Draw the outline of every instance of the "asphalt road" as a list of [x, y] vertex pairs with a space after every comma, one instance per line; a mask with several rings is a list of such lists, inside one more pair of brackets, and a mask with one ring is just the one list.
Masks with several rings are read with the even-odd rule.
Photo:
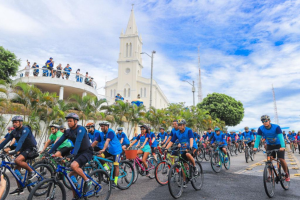
[[[224, 200], [257, 199], [269, 199], [265, 193], [263, 184], [262, 173], [264, 165], [264, 160], [266, 157], [261, 151], [256, 154], [255, 160], [248, 163], [245, 162], [244, 154], [240, 154], [236, 156], [231, 157], [231, 165], [229, 170], [222, 169], [222, 171], [218, 174], [212, 171], [211, 167], [209, 162], [203, 161], [202, 166], [204, 170], [204, 183], [203, 188], [199, 191], [195, 191], [189, 183], [188, 186], [184, 191], [181, 198], [186, 200], [191, 199], [220, 199]], [[139, 176], [139, 180], [127, 190], [122, 191], [117, 189], [113, 189], [109, 200], [131, 199], [130, 200], [140, 199], [147, 200], [164, 200], [173, 199], [168, 190], [168, 186], [160, 186], [155, 179], [151, 179]], [[276, 185], [275, 192], [275, 199], [280, 199], [291, 200], [300, 199], [300, 194], [299, 190], [300, 186], [300, 177], [296, 176], [300, 173], [300, 171], [295, 168], [300, 167], [299, 161], [300, 159], [300, 155], [298, 152], [294, 154], [286, 153], [286, 159], [289, 165], [291, 176], [291, 185], [289, 190], [285, 191], [282, 188], [280, 184]], [[8, 196], [6, 200], [22, 200], [27, 199], [28, 193], [26, 189], [25, 194], [18, 196]], [[14, 190], [17, 187], [15, 182], [11, 177], [11, 186], [10, 191]], [[71, 191], [67, 191], [68, 199], [72, 199]], [[90, 199], [96, 199], [95, 197]]]

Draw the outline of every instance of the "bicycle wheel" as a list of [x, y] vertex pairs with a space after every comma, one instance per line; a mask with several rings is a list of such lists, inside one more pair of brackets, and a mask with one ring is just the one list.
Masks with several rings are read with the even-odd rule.
[[294, 145], [292, 142], [292, 152], [293, 154], [295, 150]]
[[203, 150], [202, 149], [198, 149], [197, 152], [196, 160], [200, 162], [203, 161], [203, 156], [204, 158], [203, 154]]
[[10, 186], [10, 182], [9, 178], [6, 173], [2, 173], [3, 177], [4, 175], [4, 181], [5, 179], [6, 183], [5, 189], [2, 196], [0, 200], [2, 200], [6, 199], [7, 196], [9, 192]]
[[163, 161], [162, 156], [158, 153], [156, 153], [156, 157], [157, 163], [161, 163], [159, 162]]
[[169, 171], [171, 167], [171, 166], [167, 161], [163, 161], [159, 163], [155, 168], [155, 178], [157, 182], [161, 185], [166, 185], [168, 182], [168, 177]]
[[[54, 174], [53, 169], [50, 165], [46, 164], [37, 164], [39, 165], [35, 165], [34, 170], [41, 176], [39, 176], [33, 180], [29, 186], [27, 186], [28, 191], [31, 192], [31, 191], [35, 186], [36, 184], [45, 179], [51, 179]], [[47, 190], [40, 190], [40, 192], [39, 193], [37, 189], [36, 192], [34, 195], [37, 196], [44, 195], [44, 192], [45, 194]], [[42, 187], [39, 189], [44, 189], [48, 187], [48, 185], [43, 185], [39, 186]], [[28, 179], [28, 176], [27, 177]]]
[[219, 153], [217, 152], [213, 153], [213, 154], [211, 158], [211, 166], [214, 172], [219, 173], [221, 170], [221, 166]]
[[253, 162], [254, 160], [255, 155], [252, 149], [250, 149], [250, 157]]
[[207, 161], [209, 161], [210, 157], [210, 150], [209, 149], [205, 149], [204, 154], [204, 159]]
[[247, 164], [248, 162], [249, 157], [248, 152], [248, 148], [246, 148], [245, 151], [245, 158]]
[[130, 162], [126, 161], [122, 160], [124, 161], [120, 161], [119, 166], [119, 175], [117, 187], [122, 190], [128, 189], [131, 185], [132, 185], [133, 181], [135, 174], [134, 176], [134, 171], [133, 167]]
[[[280, 181], [281, 185], [284, 190], [288, 190], [290, 187], [290, 182], [286, 182], [285, 179], [285, 174], [283, 169], [280, 163], [279, 173], [280, 175]], [[289, 170], [288, 168], [288, 173], [290, 176]]]
[[151, 158], [147, 160], [148, 167], [149, 173], [149, 178], [151, 179], [155, 178], [155, 168], [157, 164], [157, 161], [153, 158]]
[[[31, 191], [27, 199], [28, 200], [34, 200], [57, 199], [66, 200], [66, 192], [64, 187], [62, 183], [58, 181], [55, 181], [54, 178], [49, 178], [51, 179], [45, 179], [37, 184]], [[37, 193], [42, 193], [42, 195], [38, 196], [34, 195]], [[45, 184], [48, 187], [44, 188]], [[41, 192], [41, 190], [44, 191], [46, 192]]]
[[139, 167], [137, 163], [135, 164], [134, 165], [134, 161], [129, 161], [132, 163], [134, 171], [134, 175], [133, 184], [137, 181], [139, 174]]
[[195, 163], [196, 165], [197, 170], [198, 168], [198, 173], [197, 175], [193, 175], [193, 177], [191, 181], [192, 187], [196, 190], [200, 190], [202, 188], [204, 179], [203, 170], [200, 162], [198, 161], [196, 161]]
[[227, 151], [227, 155], [228, 161], [225, 160], [227, 158], [224, 157], [224, 166], [228, 171], [230, 167], [230, 157]]
[[233, 156], [233, 148], [231, 144], [229, 147], [229, 149], [230, 155]]
[[169, 191], [173, 198], [177, 199], [178, 198], [182, 195], [183, 189], [183, 176], [181, 166], [178, 164], [176, 164], [171, 167], [171, 168], [168, 175], [168, 187]]
[[272, 198], [273, 197], [275, 193], [274, 194], [275, 185], [275, 181], [273, 168], [267, 164], [264, 169], [263, 179], [265, 191], [268, 197]]
[[98, 198], [101, 199], [108, 200], [110, 196], [111, 192], [111, 181], [109, 176], [107, 172], [103, 170], [99, 169], [94, 171], [89, 174], [89, 178], [93, 181], [93, 186], [90, 191], [86, 191], [82, 192], [85, 193], [88, 195], [93, 195]]

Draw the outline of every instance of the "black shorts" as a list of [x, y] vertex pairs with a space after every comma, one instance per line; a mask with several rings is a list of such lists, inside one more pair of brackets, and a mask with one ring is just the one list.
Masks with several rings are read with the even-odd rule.
[[[268, 151], [281, 148], [281, 145], [279, 144], [277, 145], [267, 145], [267, 147], [266, 151]], [[284, 159], [285, 157], [285, 151], [278, 151], [277, 154], [278, 158]], [[276, 152], [272, 152], [271, 156], [275, 159], [276, 157]]]
[[[30, 157], [34, 152], [35, 151], [34, 148], [30, 148], [22, 150], [21, 151], [19, 155], [23, 155], [26, 161], [28, 159], [32, 159], [34, 158]], [[37, 155], [38, 157], [38, 154]]]
[[105, 158], [110, 159], [108, 158], [112, 157], [112, 161], [114, 162], [114, 165], [119, 165], [120, 159], [120, 155], [122, 154], [113, 155], [106, 151], [104, 153]]
[[16, 148], [16, 146], [12, 145], [13, 146], [8, 146], [5, 148], [9, 148], [11, 150], [15, 150]]
[[102, 150], [100, 147], [96, 146], [94, 147], [94, 151], [98, 152], [98, 151]]
[[187, 152], [183, 152], [181, 155], [182, 159], [183, 157], [183, 162], [186, 163], [188, 162], [188, 157], [187, 159], [186, 153], [190, 153], [194, 158], [194, 152], [195, 154], [196, 150], [195, 148], [191, 148], [193, 149]]
[[88, 149], [89, 150], [87, 150], [82, 153], [76, 155], [74, 161], [76, 161], [79, 165], [80, 169], [81, 168], [92, 159], [93, 156], [93, 152], [92, 151]]
[[53, 67], [49, 66], [48, 68], [49, 70], [53, 70]]
[[156, 153], [156, 151], [157, 147], [151, 147], [151, 149], [152, 153]]
[[64, 157], [70, 154], [70, 153], [73, 149], [75, 147], [64, 147], [61, 149], [57, 151], [61, 152], [61, 155]]

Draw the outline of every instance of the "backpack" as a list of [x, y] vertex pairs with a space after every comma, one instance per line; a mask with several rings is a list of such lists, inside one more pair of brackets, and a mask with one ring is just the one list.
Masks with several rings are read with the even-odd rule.
[[[153, 143], [151, 138], [151, 134], [149, 134], [148, 142], [149, 142], [150, 147], [151, 147]], [[148, 137], [148, 132], [147, 135]]]

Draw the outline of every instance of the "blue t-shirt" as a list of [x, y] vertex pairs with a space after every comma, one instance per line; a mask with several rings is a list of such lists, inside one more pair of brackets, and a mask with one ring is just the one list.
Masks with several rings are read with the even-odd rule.
[[295, 140], [295, 136], [292, 134], [288, 134], [287, 136], [290, 141], [294, 141]]
[[[156, 138], [155, 133], [151, 132], [150, 135], [152, 142], [151, 148], [152, 147], [157, 147], [157, 142]], [[154, 142], [153, 143], [153, 141], [154, 141]]]
[[53, 62], [52, 64], [50, 60], [47, 60], [47, 65], [50, 65], [48, 66], [53, 67]]
[[258, 128], [257, 134], [265, 137], [267, 145], [276, 145], [280, 144], [280, 141], [278, 137], [278, 134], [282, 134], [282, 131], [279, 125], [273, 124], [271, 124], [271, 128], [269, 129], [268, 129], [264, 126], [263, 125]]
[[298, 135], [296, 136], [298, 143], [300, 140], [300, 135]]
[[[133, 137], [131, 141], [135, 141], [137, 137]], [[136, 146], [138, 142], [136, 142], [136, 143], [131, 146]]]
[[234, 134], [230, 134], [231, 141], [235, 141], [236, 139], [236, 133], [232, 133]]
[[[218, 143], [220, 147], [222, 147], [226, 145], [227, 145], [226, 138], [225, 134], [220, 133], [219, 135], [215, 134], [214, 135], [211, 141], [211, 145], [212, 144], [215, 142], [216, 142]], [[222, 143], [224, 144], [219, 144]]]
[[215, 132], [210, 132], [212, 133], [207, 132], [207, 135], [208, 139], [207, 137], [208, 140], [212, 139], [213, 135], [214, 137]]
[[64, 68], [64, 71], [68, 74], [70, 74], [70, 71], [73, 69], [71, 67], [67, 68], [68, 67]]
[[246, 132], [245, 132], [243, 133], [244, 139], [244, 140], [248, 140], [250, 142], [254, 140], [254, 137], [252, 132], [250, 131]]
[[[193, 134], [192, 129], [191, 129], [187, 127], [186, 127], [184, 131], [184, 132], [179, 131], [181, 130], [176, 131], [174, 136], [172, 137], [171, 142], [175, 143], [176, 141], [177, 139], [178, 141], [181, 145], [181, 150], [189, 149], [190, 147], [190, 138], [193, 138], [194, 135]], [[198, 148], [196, 143], [194, 139], [193, 143], [193, 147], [195, 148]], [[185, 152], [180, 152], [183, 153]]]
[[140, 141], [140, 145], [141, 147], [144, 143], [146, 139], [147, 137], [148, 139], [146, 143], [145, 146], [148, 145], [149, 145], [150, 135], [151, 134], [147, 134], [143, 135], [139, 134], [136, 139], [138, 140], [136, 141]]
[[[108, 133], [104, 133], [104, 140], [105, 142], [108, 137], [110, 139], [109, 144], [107, 150], [110, 154], [115, 155], [121, 154], [122, 152], [122, 148], [121, 144], [118, 139], [115, 133], [112, 129], [109, 128], [107, 132]], [[94, 139], [99, 142], [103, 141], [102, 140], [101, 137], [98, 136]]]
[[[11, 146], [17, 146], [17, 144], [18, 144], [16, 140], [15, 139], [15, 143]], [[9, 135], [11, 133], [7, 133], [4, 138], [6, 139]]]
[[240, 134], [238, 134], [239, 139], [237, 140], [243, 140], [243, 134], [238, 133]]
[[157, 136], [158, 141], [160, 138], [162, 142], [164, 141], [167, 136], [167, 134], [165, 131], [162, 135], [161, 131]]
[[104, 133], [97, 130], [94, 130], [94, 134], [95, 138], [98, 137], [102, 138], [101, 139], [101, 141], [100, 143], [99, 141], [97, 146], [101, 149], [105, 148], [104, 147], [105, 142], [104, 137]]
[[117, 137], [119, 140], [120, 142], [123, 137], [123, 141], [122, 145], [129, 145], [130, 144], [130, 140], [129, 142], [127, 135], [123, 132], [119, 134], [118, 132]]

